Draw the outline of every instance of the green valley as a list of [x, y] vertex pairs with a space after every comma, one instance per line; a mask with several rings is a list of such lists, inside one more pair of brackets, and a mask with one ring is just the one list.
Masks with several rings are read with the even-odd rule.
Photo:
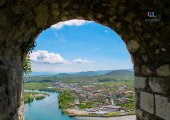
[[56, 75], [42, 76], [30, 76], [25, 78], [25, 89], [30, 90], [52, 91], [60, 93], [59, 96], [59, 103], [60, 107], [64, 113], [69, 115], [72, 116], [110, 116], [130, 114], [134, 114], [134, 107], [135, 109], [134, 100], [133, 75], [133, 71], [127, 70], [113, 70], [115, 71], [110, 71], [104, 72], [102, 75], [102, 72], [95, 73], [95, 71], [90, 72], [73, 73], [75, 74], [65, 73], [61, 73]]

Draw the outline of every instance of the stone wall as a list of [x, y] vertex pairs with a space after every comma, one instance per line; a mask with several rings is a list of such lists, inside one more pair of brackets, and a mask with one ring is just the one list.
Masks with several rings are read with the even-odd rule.
[[[0, 74], [0, 120], [12, 120], [23, 119], [22, 115], [18, 115], [19, 111], [23, 110], [18, 108], [22, 105], [22, 101], [23, 75], [23, 64], [25, 56], [35, 41], [37, 36], [44, 30], [48, 28], [53, 24], [63, 21], [73, 19], [79, 19], [92, 20], [103, 25], [105, 25], [116, 31], [122, 38], [126, 44], [129, 51], [132, 57], [132, 60], [134, 64], [135, 78], [136, 104], [136, 110], [137, 120], [170, 120], [170, 96], [170, 39], [170, 24], [169, 20], [170, 18], [169, 0], [164, 0], [158, 1], [153, 3], [153, 8], [151, 9], [146, 0], [139, 0], [141, 1], [132, 0], [60, 0], [0, 0]], [[147, 11], [157, 11], [155, 19], [153, 19], [147, 16]], [[152, 21], [156, 19], [160, 21]]]
[[21, 63], [19, 62], [21, 62], [19, 57], [5, 56], [0, 56], [0, 120], [8, 120], [17, 119], [18, 117], [18, 106], [19, 108], [21, 101], [20, 103], [22, 96], [22, 92], [23, 80], [22, 75], [23, 77], [22, 69], [20, 65]]

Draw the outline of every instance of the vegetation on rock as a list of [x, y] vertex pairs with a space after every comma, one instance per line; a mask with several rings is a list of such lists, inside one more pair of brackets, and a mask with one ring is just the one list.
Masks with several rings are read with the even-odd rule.
[[30, 60], [30, 55], [28, 54], [25, 59], [24, 65], [23, 69], [24, 68], [25, 75], [26, 74], [30, 74], [32, 71]]

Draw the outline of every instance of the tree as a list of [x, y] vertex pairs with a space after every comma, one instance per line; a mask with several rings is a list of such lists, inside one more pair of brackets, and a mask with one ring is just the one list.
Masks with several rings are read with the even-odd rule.
[[27, 54], [24, 64], [24, 72], [25, 74], [29, 74], [32, 73], [31, 63], [30, 62], [30, 56], [31, 55]]

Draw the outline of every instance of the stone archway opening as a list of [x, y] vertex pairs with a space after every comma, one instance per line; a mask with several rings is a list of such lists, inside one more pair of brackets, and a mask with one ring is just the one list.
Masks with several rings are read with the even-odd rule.
[[[87, 22], [86, 26], [87, 28], [87, 25], [90, 26], [89, 24], [93, 24], [93, 26], [91, 25], [92, 27], [88, 28], [90, 32], [95, 31], [100, 27], [97, 27], [95, 30], [94, 26], [98, 26], [102, 27], [103, 35], [104, 33], [103, 37], [105, 38], [101, 38], [104, 40], [99, 39], [102, 35], [99, 34], [97, 37], [100, 37], [98, 38], [96, 38], [92, 36], [91, 35], [92, 39], [86, 38], [86, 40], [84, 38], [83, 41], [80, 37], [76, 38], [80, 40], [75, 41], [77, 42], [80, 41], [86, 43], [86, 41], [92, 41], [93, 38], [94, 39], [98, 39], [98, 40], [95, 41], [103, 44], [104, 48], [103, 46], [103, 49], [108, 49], [107, 46], [109, 47], [111, 46], [114, 48], [111, 50], [116, 49], [117, 49], [115, 54], [110, 54], [108, 50], [108, 58], [112, 56], [114, 56], [114, 61], [111, 62], [110, 66], [114, 66], [112, 68], [98, 68], [98, 70], [102, 70], [105, 69], [109, 70], [115, 69], [120, 70], [120, 69], [129, 71], [128, 68], [132, 68], [132, 64], [130, 67], [126, 67], [130, 64], [127, 63], [131, 63], [129, 54], [125, 45], [122, 40], [118, 36], [115, 32], [108, 28], [102, 25], [97, 24], [91, 21], [85, 21]], [[68, 55], [63, 56], [65, 54], [60, 54], [59, 46], [61, 46], [60, 44], [56, 44], [55, 41], [61, 41], [59, 40], [57, 40], [55, 36], [50, 34], [49, 37], [49, 38], [46, 36], [49, 31], [54, 30], [57, 32], [59, 32], [60, 31], [60, 34], [62, 34], [61, 31], [56, 28], [54, 29], [51, 28], [46, 30], [41, 33], [37, 39], [37, 47], [40, 49], [44, 50], [48, 50], [48, 48], [51, 45], [56, 47], [55, 50], [59, 54], [64, 57], [64, 58]], [[81, 29], [79, 27], [72, 29], [67, 26], [66, 29], [74, 36], [79, 36], [81, 35], [77, 35]], [[119, 64], [117, 59], [116, 54], [121, 54], [124, 53], [124, 55], [122, 55], [122, 57], [127, 55], [129, 57], [126, 59], [121, 59], [125, 62], [122, 62], [123, 65]], [[71, 41], [71, 39], [69, 39], [69, 35], [71, 34], [67, 33], [69, 34], [65, 34], [65, 36], [68, 36], [64, 42], [67, 42], [67, 44], [69, 44], [69, 46], [73, 46], [67, 41]], [[53, 43], [51, 44], [46, 44], [39, 46], [39, 44], [42, 44], [41, 41], [50, 41], [47, 43]], [[91, 69], [88, 70], [82, 69], [78, 72], [85, 71], [96, 71]], [[70, 23], [68, 21], [64, 24], [67, 24], [65, 25], [75, 24], [74, 21]], [[70, 47], [61, 47], [61, 49], [67, 49], [67, 51], [70, 51], [71, 49], [69, 50]], [[86, 45], [88, 44], [81, 44], [78, 46], [86, 48]], [[102, 53], [100, 53], [99, 49], [97, 54], [92, 53], [95, 57], [98, 53], [99, 55]], [[50, 71], [54, 71], [53, 70], [52, 66], [54, 66], [54, 64], [51, 64]], [[59, 26], [65, 23], [60, 23], [62, 24], [56, 25], [53, 26], [55, 27], [61, 27]], [[38, 69], [43, 68], [46, 68], [44, 67], [45, 66], [41, 67], [41, 64], [40, 63]], [[117, 45], [123, 46], [120, 48], [116, 48], [116, 44]], [[82, 49], [78, 48], [74, 52], [80, 51]], [[85, 22], [83, 21], [77, 21], [76, 26], [78, 23], [78, 26], [80, 22]], [[75, 72], [73, 71], [64, 71], [64, 73], [71, 72]], [[89, 35], [87, 34], [89, 33], [84, 33], [84, 37]], [[91, 59], [86, 58], [84, 58], [90, 62]], [[106, 37], [109, 36], [111, 34], [114, 37]], [[118, 65], [122, 67], [123, 68], [117, 68]], [[74, 29], [77, 29], [77, 31], [75, 34]], [[48, 40], [52, 37], [53, 41]], [[132, 86], [129, 90], [129, 91], [132, 90], [133, 88]], [[107, 103], [111, 104], [110, 99], [108, 100], [109, 102]], [[97, 62], [98, 61], [96, 61], [92, 59], [93, 62]], [[35, 51], [36, 53], [38, 49], [35, 49]], [[42, 37], [46, 38], [47, 39], [42, 39]], [[103, 43], [109, 43], [106, 45], [104, 45], [105, 44]], [[59, 33], [57, 37], [59, 39]], [[94, 48], [97, 47], [92, 45]], [[87, 52], [86, 54], [91, 54]], [[111, 33], [108, 35], [108, 33], [109, 32]], [[107, 40], [107, 39], [111, 39], [112, 40]], [[69, 69], [69, 66], [66, 67]], [[50, 72], [48, 71], [43, 71], [46, 72]], [[52, 52], [55, 52], [53, 51], [49, 50]], [[94, 63], [90, 64], [90, 65], [94, 65], [92, 64]], [[27, 116], [30, 114], [26, 114]], [[127, 66], [124, 65], [128, 64]], [[105, 56], [103, 55], [102, 55], [103, 57]], [[100, 61], [100, 60], [101, 59], [97, 60]], [[109, 62], [109, 60], [106, 61]], [[132, 77], [131, 81], [133, 79]], [[128, 81], [127, 78], [126, 81]], [[76, 43], [71, 43], [74, 44]], [[122, 86], [124, 85], [123, 83]], [[85, 30], [83, 31], [85, 32]], [[57, 48], [58, 46], [59, 48]], [[61, 53], [63, 53], [62, 51]], [[119, 59], [120, 61], [120, 57]], [[56, 67], [58, 67], [57, 65]], [[60, 65], [59, 67], [61, 67]], [[111, 92], [110, 94], [112, 94]], [[28, 111], [27, 113], [29, 113]], [[113, 42], [110, 42], [111, 41]], [[91, 44], [92, 42], [90, 43]], [[107, 57], [106, 58], [107, 60]], [[133, 72], [132, 73], [133, 75]], [[57, 76], [57, 73], [56, 74]], [[93, 84], [93, 81], [92, 82]]]
[[[153, 120], [169, 120], [170, 118], [169, 88], [170, 70], [170, 63], [169, 44], [170, 46], [169, 37], [169, 11], [168, 7], [169, 1], [159, 2], [159, 7], [155, 7], [155, 9], [159, 9], [159, 13], [157, 14], [156, 19], [160, 19], [160, 21], [154, 21], [146, 14], [150, 10], [145, 0], [139, 1], [132, 0], [134, 1], [123, 0], [119, 1], [101, 0], [69, 0], [37, 1], [33, 0], [29, 1], [22, 1], [18, 0], [14, 2], [9, 0], [5, 0], [0, 3], [0, 43], [1, 47], [0, 54], [0, 106], [0, 119], [5, 120], [12, 120], [23, 119], [23, 117], [18, 114], [18, 110], [21, 105], [22, 98], [23, 78], [23, 65], [25, 56], [32, 46], [38, 34], [55, 23], [71, 19], [81, 19], [92, 20], [116, 30], [116, 31], [123, 39], [132, 57], [134, 65], [135, 79], [136, 103], [136, 114], [138, 120], [146, 119]], [[152, 5], [158, 6], [156, 2]]]
[[[129, 52], [126, 47], [125, 43], [124, 42], [118, 34], [113, 30], [108, 27], [105, 26], [97, 23], [93, 21], [81, 20], [76, 19], [72, 19], [72, 20], [65, 21], [57, 23], [53, 25], [49, 28], [44, 31], [37, 37], [38, 43], [36, 43], [37, 47], [43, 49], [47, 49], [48, 47], [48, 43], [47, 45], [39, 46], [37, 45], [43, 40], [41, 39], [48, 41], [47, 35], [50, 32], [52, 32], [49, 37], [51, 37], [48, 39], [54, 39], [53, 41], [55, 42], [56, 39], [56, 42], [59, 38], [58, 34], [56, 33], [62, 32], [59, 34], [67, 36], [69, 36], [65, 38], [68, 42], [69, 41], [69, 37], [71, 35], [73, 35], [77, 41], [79, 41], [78, 39], [81, 41], [86, 41], [81, 39], [83, 38], [88, 37], [89, 33], [91, 34], [90, 35], [94, 34], [94, 33], [98, 34], [95, 32], [100, 32], [100, 34], [104, 34], [103, 36], [98, 35], [98, 36], [103, 38], [99, 39], [100, 41], [94, 41], [97, 42], [107, 42], [107, 39], [112, 39], [113, 41], [111, 42], [114, 42], [109, 44], [113, 44], [114, 43], [121, 47], [122, 50], [125, 51], [125, 55], [129, 57], [127, 58], [130, 59], [131, 58]], [[78, 37], [75, 37], [76, 36], [75, 30], [79, 31], [77, 30], [82, 29], [83, 31], [82, 35], [83, 37], [81, 38], [77, 38], [81, 35], [79, 35]], [[131, 60], [128, 60], [129, 69], [132, 68], [134, 66], [131, 64], [131, 68], [130, 66], [130, 63], [132, 63], [132, 62]], [[128, 69], [127, 65], [125, 68], [120, 67], [119, 69]], [[63, 28], [61, 27], [67, 27], [62, 31], [59, 30]], [[92, 40], [93, 38], [87, 38], [88, 41]], [[69, 26], [75, 27], [73, 29], [69, 28]], [[87, 31], [88, 28], [90, 32], [86, 33], [85, 30]], [[68, 33], [68, 35], [63, 32], [67, 31]], [[90, 45], [92, 50], [92, 46], [94, 47], [96, 46]], [[78, 51], [78, 49], [75, 49], [75, 52]], [[83, 26], [85, 26], [85, 28], [80, 28]], [[122, 53], [123, 53], [122, 51], [118, 50], [119, 53], [119, 51]], [[55, 45], [51, 46], [55, 49], [54, 47]], [[60, 47], [59, 45], [55, 47]], [[94, 37], [95, 38], [93, 39], [98, 39], [97, 38]], [[104, 37], [109, 37], [107, 38], [103, 39], [105, 38]], [[49, 46], [52, 45], [52, 44], [49, 44]], [[108, 36], [108, 32], [110, 32], [109, 34]], [[66, 41], [62, 41], [60, 42], [64, 42]], [[42, 38], [45, 37], [45, 39]], [[66, 46], [65, 49], [67, 49]], [[39, 49], [34, 49], [37, 50]], [[121, 63], [124, 64], [126, 63]], [[70, 71], [65, 71], [68, 72]], [[54, 33], [55, 30], [55, 34]], [[53, 33], [54, 35], [52, 35]], [[61, 37], [63, 37], [62, 35]], [[90, 36], [92, 37], [94, 36]], [[49, 41], [51, 43], [53, 42], [51, 42]], [[63, 47], [62, 49], [64, 49]], [[113, 67], [112, 69], [114, 69]], [[58, 38], [55, 38], [56, 37]], [[103, 48], [104, 50], [104, 47]], [[115, 54], [116, 56], [116, 53]], [[94, 55], [95, 57], [95, 54]], [[115, 64], [116, 66], [116, 63]]]

